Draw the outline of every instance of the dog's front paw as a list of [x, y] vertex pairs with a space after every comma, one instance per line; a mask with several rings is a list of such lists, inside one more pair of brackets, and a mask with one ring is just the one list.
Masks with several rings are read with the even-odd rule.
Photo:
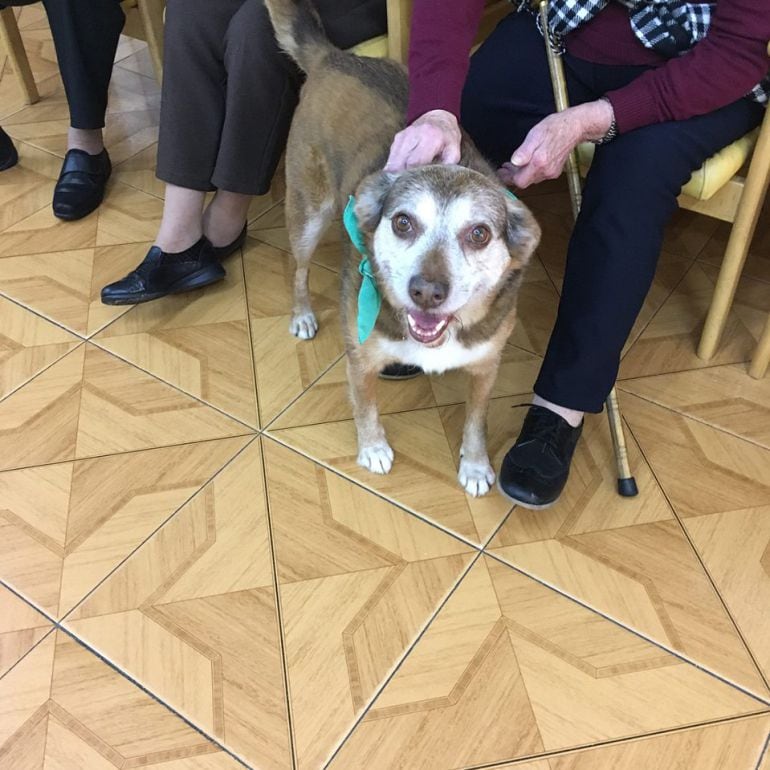
[[385, 474], [389, 473], [392, 467], [394, 455], [393, 450], [387, 442], [384, 442], [360, 448], [357, 460], [358, 464], [370, 471], [379, 474]]
[[303, 313], [293, 315], [290, 324], [290, 330], [293, 335], [299, 339], [308, 340], [314, 338], [318, 330], [318, 324], [315, 316], [311, 310]]
[[474, 497], [479, 497], [487, 494], [490, 490], [495, 481], [495, 472], [487, 460], [480, 462], [467, 461], [464, 457], [460, 462], [458, 477], [460, 483], [467, 493]]

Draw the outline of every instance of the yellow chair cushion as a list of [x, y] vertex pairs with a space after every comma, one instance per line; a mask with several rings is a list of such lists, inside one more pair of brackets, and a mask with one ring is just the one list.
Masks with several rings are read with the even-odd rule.
[[[739, 170], [749, 158], [757, 140], [760, 129], [756, 129], [735, 142], [729, 145], [708, 159], [701, 168], [694, 172], [688, 183], [684, 187], [681, 193], [697, 200], [708, 200], [718, 192]], [[581, 173], [585, 176], [593, 158], [595, 145], [586, 142], [578, 147]]]
[[385, 58], [389, 56], [388, 39], [388, 35], [383, 35], [365, 41], [349, 49], [354, 53], [361, 56], [380, 58]]

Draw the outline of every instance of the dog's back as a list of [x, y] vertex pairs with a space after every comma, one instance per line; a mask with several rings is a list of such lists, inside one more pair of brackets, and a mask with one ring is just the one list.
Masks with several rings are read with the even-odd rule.
[[311, 165], [319, 171], [311, 176], [315, 186], [326, 181], [324, 193], [333, 195], [337, 206], [344, 204], [346, 197], [364, 176], [383, 166], [393, 137], [404, 125], [408, 93], [406, 70], [393, 60], [361, 57], [337, 48], [330, 43], [310, 0], [265, 0], [279, 44], [308, 76], [292, 126], [287, 153], [291, 158], [287, 171]]

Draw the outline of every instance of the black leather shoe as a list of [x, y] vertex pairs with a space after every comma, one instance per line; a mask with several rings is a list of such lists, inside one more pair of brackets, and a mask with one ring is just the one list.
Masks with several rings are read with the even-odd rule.
[[245, 223], [241, 232], [235, 240], [226, 246], [218, 247], [212, 245], [213, 253], [218, 260], [223, 260], [231, 255], [240, 248], [242, 247], [245, 242], [247, 234], [247, 223]]
[[0, 127], [0, 171], [8, 169], [14, 166], [18, 161], [18, 153], [9, 135]]
[[226, 272], [214, 255], [213, 248], [208, 240], [204, 237], [188, 249], [178, 253], [166, 253], [156, 246], [151, 247], [141, 264], [124, 278], [104, 287], [101, 293], [102, 303], [109, 305], [122, 305], [142, 303], [169, 295], [203, 287], [223, 279]]
[[111, 173], [111, 163], [106, 149], [97, 155], [91, 155], [83, 150], [73, 149], [66, 153], [58, 181], [55, 188], [53, 199], [53, 212], [56, 217], [68, 221], [80, 219], [88, 215], [100, 205], [104, 197], [106, 185]]
[[389, 380], [406, 380], [414, 378], [423, 374], [423, 370], [418, 366], [394, 363], [387, 366], [380, 372], [379, 378]]
[[526, 417], [518, 438], [503, 460], [499, 476], [499, 487], [506, 496], [518, 504], [528, 508], [541, 509], [549, 507], [557, 501], [567, 481], [574, 450], [582, 432], [583, 423], [574, 429], [562, 417], [542, 406], [531, 406]]

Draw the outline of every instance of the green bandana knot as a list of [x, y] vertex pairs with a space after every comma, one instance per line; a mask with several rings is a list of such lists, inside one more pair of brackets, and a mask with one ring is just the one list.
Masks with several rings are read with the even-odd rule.
[[367, 340], [374, 328], [380, 311], [382, 299], [375, 280], [363, 235], [360, 231], [355, 213], [355, 198], [351, 195], [343, 215], [343, 222], [348, 235], [352, 243], [362, 257], [358, 269], [362, 277], [362, 281], [358, 297], [358, 309], [357, 320], [358, 340], [361, 345]]

